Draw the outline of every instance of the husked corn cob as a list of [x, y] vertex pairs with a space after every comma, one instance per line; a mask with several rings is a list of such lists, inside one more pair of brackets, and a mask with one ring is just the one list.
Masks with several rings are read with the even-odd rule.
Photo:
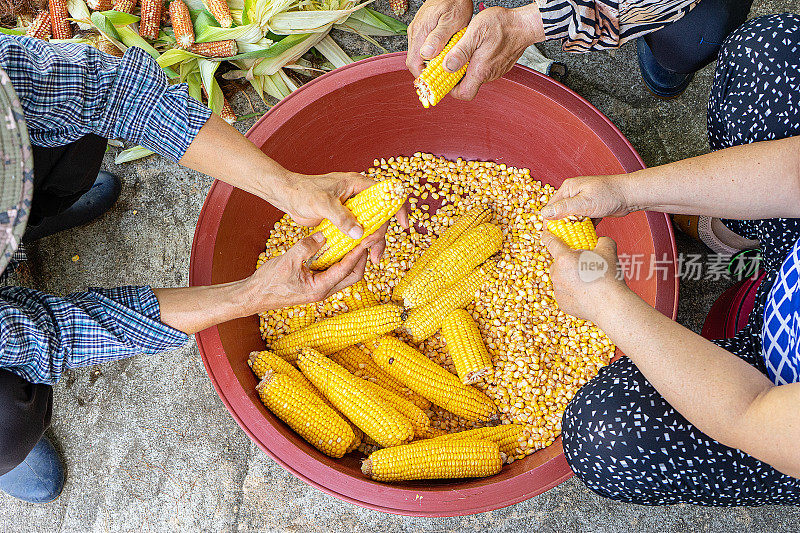
[[287, 375], [267, 371], [263, 379], [256, 388], [264, 405], [308, 442], [327, 455], [337, 458], [343, 457], [356, 437], [346, 421], [314, 394]]
[[372, 391], [388, 404], [394, 408], [410, 422], [414, 431], [414, 438], [425, 438], [430, 436], [431, 421], [424, 411], [406, 399], [394, 393], [366, 380], [362, 380], [366, 384], [368, 389]]
[[123, 53], [115, 44], [103, 36], [102, 35], [98, 37], [97, 48], [101, 51], [115, 57], [122, 57]]
[[169, 5], [169, 10], [170, 19], [173, 30], [178, 46], [185, 49], [189, 49], [195, 42], [195, 37], [193, 25], [188, 7], [182, 0], [172, 0]]
[[94, 11], [102, 11], [111, 10], [113, 7], [113, 0], [87, 0], [87, 4], [90, 9]]
[[598, 239], [593, 222], [590, 218], [581, 218], [569, 216], [563, 219], [547, 221], [547, 229], [572, 248], [576, 249], [593, 250], [597, 244]]
[[68, 20], [69, 15], [67, 5], [67, 0], [49, 0], [49, 8], [51, 27], [52, 39], [68, 39], [72, 38], [72, 29]]
[[465, 33], [466, 27], [452, 36], [450, 40], [441, 53], [429, 61], [427, 65], [418, 78], [413, 82], [420, 100], [425, 108], [436, 105], [443, 97], [451, 91], [464, 75], [469, 63], [467, 63], [458, 71], [451, 73], [444, 69], [443, 62], [445, 57]]
[[370, 389], [370, 384], [352, 375], [339, 365], [315, 350], [306, 348], [299, 353], [298, 364], [302, 372], [323, 394], [330, 402], [367, 435], [384, 447], [396, 446], [412, 439], [414, 435], [414, 429], [410, 421]]
[[408, 0], [390, 0], [390, 5], [394, 14], [397, 16], [401, 16], [405, 14], [408, 10], [409, 4]]
[[370, 291], [363, 278], [349, 287], [342, 290], [343, 297], [343, 301], [351, 311], [366, 307], [377, 305], [380, 303], [379, 299], [374, 293]]
[[410, 281], [404, 295], [405, 306], [410, 308], [417, 307], [433, 300], [441, 290], [451, 286], [469, 274], [476, 267], [501, 248], [503, 238], [502, 232], [498, 226], [490, 223], [483, 223], [466, 232], [447, 249], [429, 263], [421, 273]]
[[458, 309], [449, 314], [445, 319], [442, 326], [442, 332], [446, 345], [447, 350], [450, 355], [458, 375], [462, 382], [469, 385], [481, 380], [492, 372], [492, 361], [481, 335], [477, 324], [470, 313], [463, 309]]
[[497, 473], [502, 469], [503, 459], [498, 444], [487, 440], [474, 440], [470, 439], [446, 441], [433, 439], [415, 444], [394, 447], [375, 451], [362, 463], [362, 473], [375, 480], [385, 482], [430, 479], [449, 479], [473, 477], [486, 477]]
[[384, 304], [357, 310], [327, 318], [278, 339], [271, 347], [274, 352], [292, 362], [296, 359], [297, 350], [304, 347], [313, 348], [325, 355], [329, 355], [346, 347], [376, 338], [396, 329], [402, 325], [404, 314], [403, 310], [396, 304]]
[[455, 376], [412, 347], [393, 337], [385, 336], [368, 344], [375, 362], [383, 369], [410, 388], [433, 403], [454, 414], [471, 421], [488, 422], [497, 418], [496, 408], [492, 400], [476, 388], [465, 385]]
[[284, 359], [267, 350], [251, 352], [248, 360], [248, 364], [253, 371], [257, 378], [262, 379], [268, 370], [281, 374], [288, 375], [301, 385], [306, 387], [313, 391], [317, 390], [298, 369]]
[[230, 28], [232, 24], [232, 18], [230, 10], [225, 0], [204, 0], [204, 3], [208, 10], [217, 21], [222, 28]]
[[339, 260], [359, 244], [362, 240], [376, 231], [393, 216], [405, 204], [407, 193], [401, 179], [388, 179], [377, 183], [346, 201], [344, 205], [356, 218], [363, 228], [362, 238], [354, 239], [344, 234], [326, 218], [312, 233], [321, 232], [326, 239], [325, 243], [318, 256], [313, 259], [311, 269], [325, 269]]
[[113, 0], [113, 9], [120, 12], [133, 13], [137, 2], [137, 0]]
[[467, 231], [491, 219], [492, 213], [491, 209], [483, 206], [476, 206], [460, 217], [437, 238], [414, 263], [393, 289], [392, 299], [402, 302], [409, 283], [419, 275], [431, 261], [437, 257]]
[[490, 279], [496, 269], [496, 263], [492, 260], [488, 260], [474, 270], [464, 278], [451, 286], [441, 291], [429, 302], [419, 307], [411, 309], [407, 312], [407, 319], [404, 324], [404, 328], [412, 337], [415, 342], [420, 342], [430, 337], [439, 330], [445, 317], [455, 310], [466, 306], [474, 299], [476, 294], [484, 283]]
[[430, 401], [413, 392], [383, 370], [376, 364], [367, 350], [358, 345], [345, 348], [330, 355], [332, 359], [356, 376], [375, 384], [408, 400], [421, 409], [428, 409], [431, 405]]
[[518, 455], [521, 445], [525, 442], [524, 429], [522, 424], [508, 424], [478, 428], [454, 433], [450, 433], [442, 435], [429, 439], [414, 442], [413, 444], [435, 441], [448, 441], [470, 439], [486, 440], [494, 442], [499, 446], [501, 452], [506, 455], [509, 459], [513, 460], [514, 456]]
[[139, 35], [146, 39], [153, 40], [158, 38], [160, 30], [163, 5], [163, 0], [141, 0], [140, 5], [141, 7], [140, 12]]
[[51, 20], [49, 11], [44, 10], [38, 13], [26, 30], [26, 36], [46, 40], [51, 36]]
[[221, 58], [234, 56], [238, 53], [238, 48], [235, 40], [224, 40], [222, 41], [196, 43], [190, 46], [189, 50], [194, 53], [209, 58]]

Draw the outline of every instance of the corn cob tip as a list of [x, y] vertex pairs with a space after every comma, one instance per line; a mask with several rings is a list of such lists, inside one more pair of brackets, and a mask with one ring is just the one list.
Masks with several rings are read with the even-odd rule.
[[256, 385], [255, 390], [260, 393], [272, 380], [274, 373], [272, 370], [267, 370], [264, 375], [260, 382]]
[[365, 459], [362, 463], [361, 470], [364, 475], [370, 478], [372, 478], [373, 473], [372, 462], [371, 458], [367, 457], [369, 458]]

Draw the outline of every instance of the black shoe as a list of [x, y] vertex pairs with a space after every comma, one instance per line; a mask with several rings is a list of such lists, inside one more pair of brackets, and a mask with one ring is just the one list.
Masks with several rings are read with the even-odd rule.
[[51, 442], [43, 436], [23, 462], [10, 471], [0, 477], [0, 490], [18, 499], [32, 503], [48, 503], [53, 501], [61, 494], [65, 480], [64, 466], [57, 452]]
[[684, 74], [669, 70], [665, 68], [658, 63], [651, 50], [644, 38], [640, 37], [636, 41], [638, 60], [641, 74], [644, 82], [647, 88], [654, 96], [665, 99], [668, 99], [676, 97], [683, 93], [694, 77], [694, 73]]
[[100, 171], [96, 180], [91, 189], [78, 199], [75, 203], [62, 213], [46, 218], [36, 226], [29, 226], [23, 236], [23, 242], [32, 242], [59, 232], [86, 224], [98, 218], [112, 207], [119, 197], [122, 188], [120, 179], [116, 176], [104, 171]]

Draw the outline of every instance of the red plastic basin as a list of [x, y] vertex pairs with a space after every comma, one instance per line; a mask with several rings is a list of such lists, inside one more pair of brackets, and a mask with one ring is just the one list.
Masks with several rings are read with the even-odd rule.
[[[641, 159], [616, 127], [590, 104], [564, 86], [527, 68], [517, 66], [501, 79], [484, 86], [475, 102], [462, 102], [449, 98], [427, 111], [419, 104], [404, 64], [404, 52], [367, 59], [329, 73], [302, 87], [270, 110], [248, 133], [249, 140], [287, 168], [304, 173], [323, 173], [335, 170], [363, 171], [376, 158], [424, 151], [452, 158], [490, 160], [531, 169], [532, 176], [556, 186], [573, 175], [616, 173], [644, 168]], [[240, 426], [266, 453], [302, 480], [336, 497], [369, 508], [406, 515], [440, 516], [463, 515], [496, 509], [526, 500], [571, 477], [560, 441], [504, 468], [500, 474], [483, 480], [387, 485], [365, 480], [360, 471], [360, 457], [328, 458], [309, 445], [263, 407], [254, 390], [256, 380], [245, 361], [250, 351], [263, 348], [256, 316], [227, 322], [199, 333], [196, 338], [206, 369], [220, 397]], [[217, 284], [239, 279], [251, 274], [271, 228], [283, 213], [258, 198], [221, 182], [214, 182], [200, 214], [192, 248], [189, 282], [193, 285]], [[646, 268], [629, 286], [664, 314], [675, 317], [677, 298], [674, 239], [668, 218], [664, 214], [636, 213], [621, 219], [606, 219], [597, 230], [616, 239], [621, 254], [641, 254]], [[667, 269], [666, 276], [647, 277], [646, 266], [653, 254]]]

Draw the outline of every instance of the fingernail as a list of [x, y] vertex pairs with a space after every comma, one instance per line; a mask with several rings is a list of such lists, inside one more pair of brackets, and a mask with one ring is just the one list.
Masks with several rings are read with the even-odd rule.
[[554, 208], [551, 206], [545, 206], [541, 211], [541, 215], [546, 218], [552, 217], [555, 213]]
[[425, 45], [421, 48], [420, 53], [423, 58], [428, 58], [432, 56], [434, 52], [433, 46], [429, 45]]
[[454, 72], [459, 69], [458, 68], [457, 60], [451, 58], [446, 61], [445, 67], [448, 71], [453, 72]]
[[318, 243], [322, 243], [325, 239], [322, 233], [321, 232], [317, 232], [311, 235], [314, 241]]
[[355, 226], [349, 230], [348, 234], [351, 238], [355, 240], [360, 239], [363, 235], [363, 230], [360, 226]]

